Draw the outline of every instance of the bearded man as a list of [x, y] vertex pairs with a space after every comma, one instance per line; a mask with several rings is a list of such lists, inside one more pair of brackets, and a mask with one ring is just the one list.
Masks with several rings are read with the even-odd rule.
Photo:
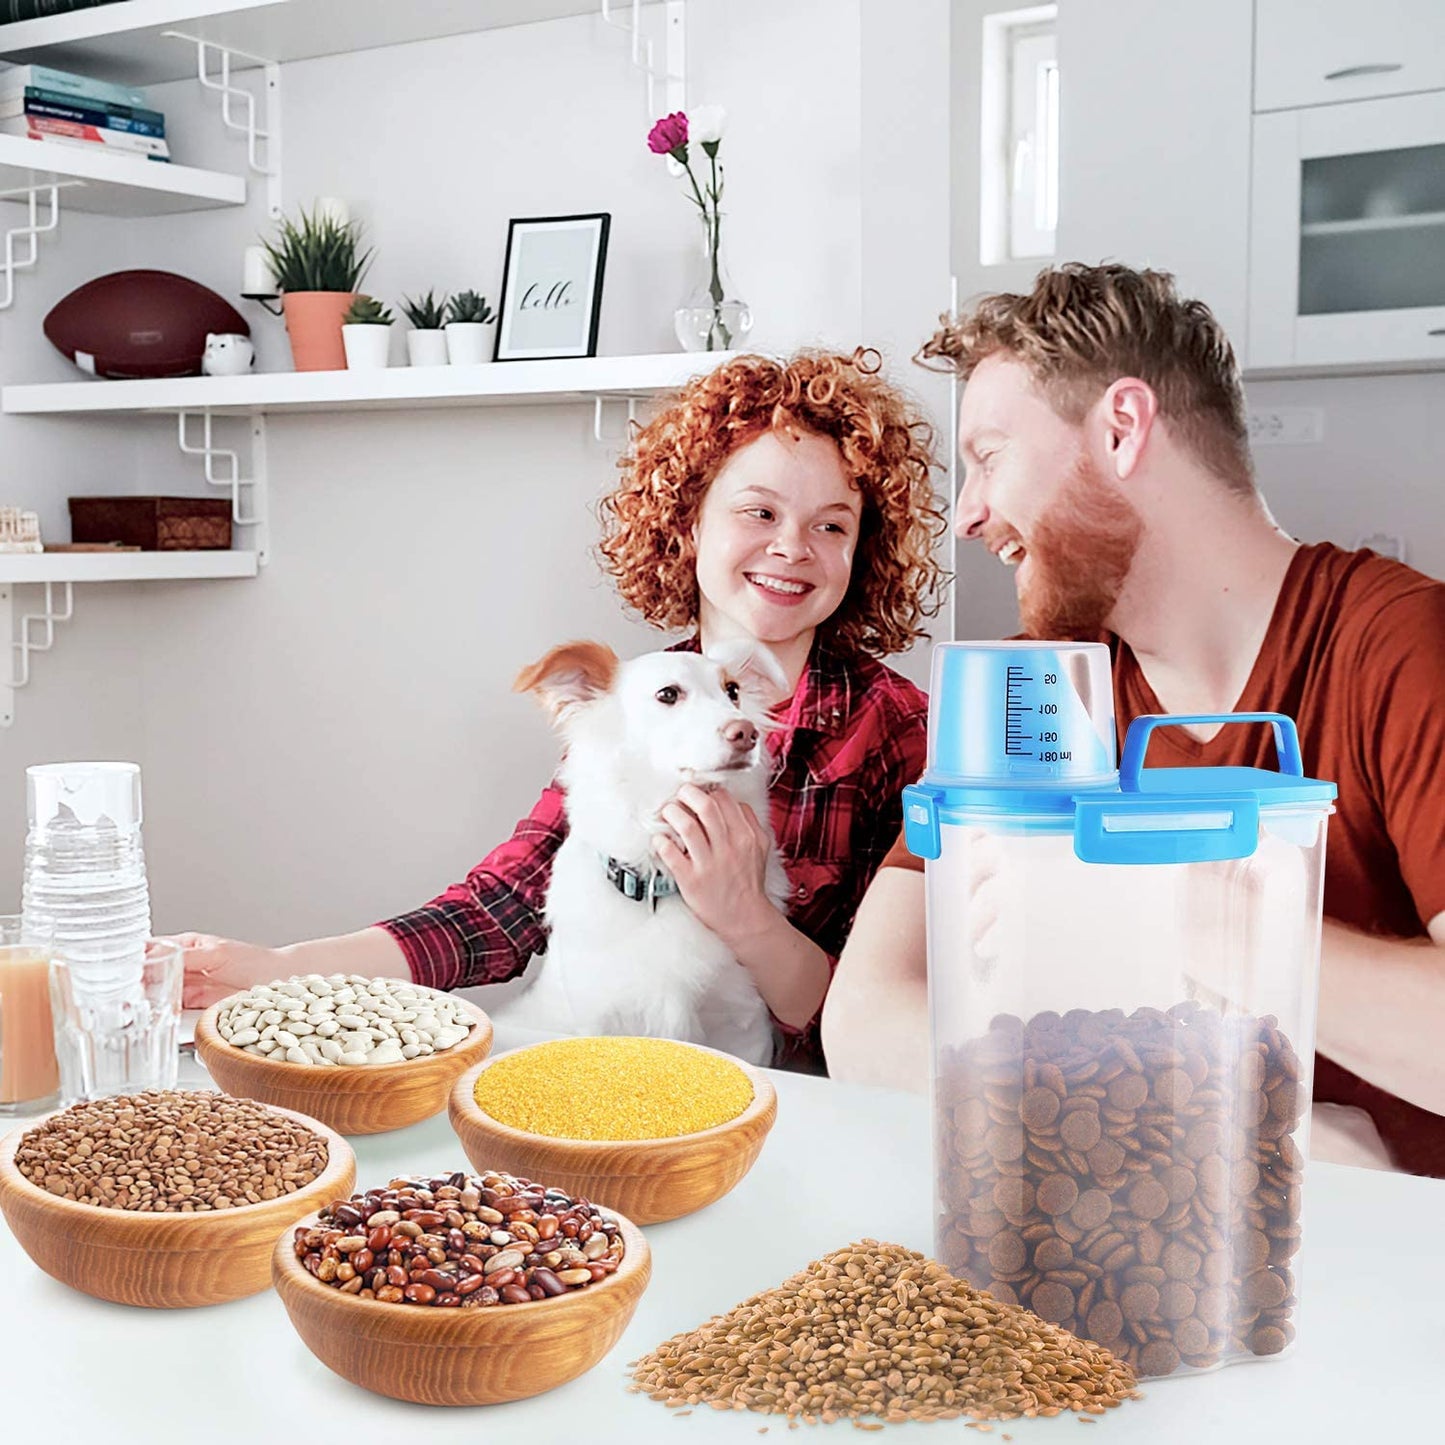
[[[1167, 273], [1071, 264], [1041, 273], [1031, 293], [988, 296], [963, 318], [947, 318], [919, 356], [964, 379], [958, 441], [966, 472], [954, 526], [959, 538], [980, 542], [1015, 572], [1023, 629], [1033, 639], [1106, 641], [1111, 647], [1118, 733], [1138, 714], [1280, 711], [1297, 720], [1306, 774], [1338, 784], [1337, 814], [1329, 824], [1315, 1080], [1314, 1156], [1445, 1177], [1445, 1072], [1439, 1038], [1445, 1021], [1445, 584], [1369, 552], [1298, 543], [1276, 524], [1254, 481], [1240, 375], [1228, 340], [1205, 304], [1180, 298]], [[924, 1089], [929, 1055], [922, 864], [899, 841], [862, 901], [821, 1022], [824, 1047], [833, 1076]], [[1270, 729], [1176, 726], [1151, 739], [1151, 765], [1274, 767]]]

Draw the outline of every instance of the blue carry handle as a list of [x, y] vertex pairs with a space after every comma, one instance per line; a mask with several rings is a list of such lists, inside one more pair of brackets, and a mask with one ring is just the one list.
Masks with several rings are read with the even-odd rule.
[[1188, 715], [1140, 715], [1128, 726], [1119, 769], [1121, 791], [1136, 794], [1139, 790], [1139, 781], [1150, 736], [1159, 727], [1174, 725], [1203, 725], [1247, 722], [1272, 724], [1274, 730], [1279, 773], [1303, 778], [1303, 769], [1297, 731], [1294, 721], [1286, 715], [1272, 712]]

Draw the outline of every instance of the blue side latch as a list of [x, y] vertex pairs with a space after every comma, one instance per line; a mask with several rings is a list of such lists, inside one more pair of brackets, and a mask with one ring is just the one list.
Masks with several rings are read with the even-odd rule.
[[917, 784], [904, 787], [902, 798], [905, 843], [912, 854], [926, 860], [937, 860], [941, 852], [941, 832], [939, 805], [944, 795], [943, 790], [923, 784]]
[[1086, 863], [1147, 864], [1190, 863], [1236, 859], [1252, 856], [1258, 846], [1259, 806], [1257, 797], [1246, 794], [1150, 797], [1132, 793], [1104, 798], [1076, 797], [1074, 848], [1076, 856]]

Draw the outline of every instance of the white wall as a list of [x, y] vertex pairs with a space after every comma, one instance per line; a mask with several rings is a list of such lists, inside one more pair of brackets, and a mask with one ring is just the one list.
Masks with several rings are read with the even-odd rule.
[[1320, 407], [1324, 421], [1322, 441], [1312, 446], [1257, 446], [1254, 456], [1260, 483], [1279, 522], [1304, 540], [1329, 539], [1349, 548], [1375, 532], [1402, 538], [1406, 562], [1436, 578], [1445, 578], [1445, 500], [1441, 488], [1441, 457], [1445, 455], [1445, 375], [1423, 374], [1249, 382], [1246, 390], [1252, 407], [1303, 405]]
[[[0, 895], [18, 893], [24, 764], [58, 756], [114, 754], [142, 761], [155, 921], [159, 928], [203, 927], [271, 942], [359, 926], [424, 900], [461, 874], [509, 830], [548, 776], [557, 752], [540, 713], [508, 689], [515, 672], [554, 643], [580, 633], [640, 651], [658, 637], [625, 618], [589, 556], [598, 531], [591, 507], [614, 476], [616, 447], [594, 442], [590, 406], [272, 418], [269, 430], [272, 561], [256, 581], [78, 589], [78, 616], [18, 699], [19, 725], [0, 737]], [[288, 210], [321, 194], [347, 198], [378, 250], [366, 287], [385, 298], [466, 285], [497, 295], [508, 217], [607, 209], [614, 217], [598, 348], [602, 354], [674, 349], [670, 312], [686, 288], [696, 224], [680, 183], [644, 145], [650, 121], [624, 39], [590, 16], [284, 67], [285, 200]], [[726, 234], [734, 277], [759, 318], [750, 341], [768, 350], [810, 343], [850, 348], [864, 338], [862, 317], [910, 353], [947, 296], [910, 253], [941, 255], [937, 228], [877, 224], [873, 243], [898, 257], [898, 277], [865, 289], [863, 217], [885, 214], [869, 200], [910, 173], [861, 156], [865, 52], [860, 3], [690, 0], [688, 100], [728, 105]], [[246, 209], [130, 224], [99, 222], [46, 252], [46, 268], [30, 281], [31, 315], [3, 318], [5, 379], [67, 379], [71, 369], [34, 336], [34, 318], [83, 278], [128, 264], [177, 269], [233, 297], [243, 246], [268, 227], [258, 182]], [[128, 491], [204, 492], [195, 467], [177, 457], [168, 419], [88, 426], [0, 417], [0, 448], [25, 431], [37, 465], [119, 465]], [[241, 155], [189, 81], [153, 92], [169, 116], [178, 161], [237, 167]], [[263, 368], [289, 364], [282, 326], [245, 302]], [[906, 74], [874, 69], [872, 99], [884, 116]], [[924, 157], [912, 159], [920, 190], [930, 182]], [[904, 664], [925, 677], [922, 654]]]
[[[108, 585], [75, 594], [72, 621], [56, 624], [53, 651], [31, 655], [31, 683], [16, 694], [15, 725], [0, 729], [0, 912], [18, 911], [25, 812], [25, 763], [63, 756], [138, 757], [143, 747], [143, 705], [133, 663], [138, 654], [134, 591]], [[69, 535], [66, 496], [114, 490], [116, 477], [132, 475], [136, 457], [128, 428], [105, 422], [74, 427], [46, 419], [0, 417], [0, 503], [38, 511], [44, 537], [65, 538]], [[60, 375], [67, 366], [40, 333], [43, 317], [55, 300], [97, 272], [93, 259], [124, 246], [121, 224], [107, 218], [62, 212], [59, 233], [42, 241], [40, 267], [17, 273], [14, 306], [0, 313], [0, 378], [6, 382], [32, 379], [31, 361], [47, 367], [53, 357]], [[10, 588], [17, 637], [24, 614], [43, 610], [43, 588]], [[19, 660], [0, 636], [0, 676], [8, 677]], [[24, 220], [21, 206], [0, 206], [0, 222], [8, 226]], [[55, 665], [66, 656], [92, 660], [76, 668]], [[63, 607], [63, 589], [54, 589], [55, 606]], [[32, 625], [31, 636], [40, 639], [42, 629]]]

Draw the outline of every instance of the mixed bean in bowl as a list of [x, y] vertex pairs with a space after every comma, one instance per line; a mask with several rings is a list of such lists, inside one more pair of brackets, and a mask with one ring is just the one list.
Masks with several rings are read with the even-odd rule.
[[293, 1229], [294, 1254], [311, 1276], [345, 1293], [386, 1304], [476, 1309], [556, 1298], [606, 1280], [620, 1265], [626, 1248], [618, 1221], [584, 1200], [509, 1174], [456, 1174], [404, 1179], [328, 1204], [314, 1224]]

